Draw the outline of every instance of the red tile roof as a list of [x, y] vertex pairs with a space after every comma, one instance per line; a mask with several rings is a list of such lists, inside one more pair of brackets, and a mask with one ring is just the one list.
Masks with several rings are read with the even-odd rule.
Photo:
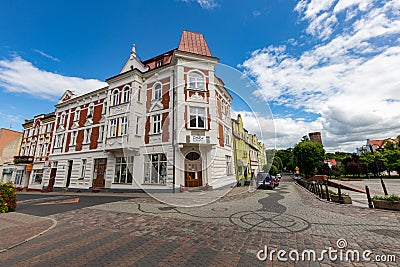
[[212, 57], [212, 55], [210, 51], [203, 35], [203, 34], [192, 32], [185, 30], [182, 33], [180, 42], [178, 48], [178, 50], [191, 53]]

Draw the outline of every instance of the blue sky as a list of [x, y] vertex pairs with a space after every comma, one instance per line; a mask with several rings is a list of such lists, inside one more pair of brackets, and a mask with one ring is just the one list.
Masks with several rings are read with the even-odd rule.
[[[51, 112], [64, 89], [77, 88], [83, 92], [102, 86], [105, 79], [118, 74], [129, 54], [131, 46], [135, 42], [139, 58], [143, 60], [178, 47], [181, 31], [185, 29], [203, 33], [213, 55], [219, 58], [221, 62], [246, 74], [255, 85], [241, 88], [240, 95], [253, 105], [258, 118], [257, 124], [238, 102], [233, 108], [249, 117], [246, 127], [263, 136], [266, 146], [289, 147], [296, 143], [308, 132], [321, 131], [325, 147], [329, 150], [340, 150], [353, 151], [367, 139], [394, 137], [400, 134], [400, 103], [398, 72], [400, 68], [400, 1], [348, 0], [298, 0], [241, 1], [207, 0], [119, 1], [25, 1], [3, 0], [0, 4], [1, 15], [0, 20], [0, 127], [12, 127], [19, 130], [24, 118], [31, 118], [36, 114]], [[275, 128], [277, 138], [274, 142], [272, 128]], [[275, 119], [271, 120], [268, 103]]]

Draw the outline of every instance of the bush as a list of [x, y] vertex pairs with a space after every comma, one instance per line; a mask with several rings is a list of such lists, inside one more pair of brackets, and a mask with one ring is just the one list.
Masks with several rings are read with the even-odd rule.
[[7, 182], [9, 183], [0, 184], [0, 213], [10, 212], [15, 210], [17, 205], [16, 196], [16, 192], [14, 186], [12, 182]]
[[400, 196], [396, 195], [392, 195], [390, 196], [375, 196], [374, 195], [373, 200], [379, 200], [394, 201], [400, 201]]

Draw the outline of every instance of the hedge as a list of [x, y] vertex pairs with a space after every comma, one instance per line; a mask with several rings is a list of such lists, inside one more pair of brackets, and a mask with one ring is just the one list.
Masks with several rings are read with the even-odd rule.
[[10, 212], [11, 211], [15, 211], [17, 205], [16, 196], [16, 192], [14, 186], [12, 182], [7, 182], [9, 183], [0, 184], [0, 213]]

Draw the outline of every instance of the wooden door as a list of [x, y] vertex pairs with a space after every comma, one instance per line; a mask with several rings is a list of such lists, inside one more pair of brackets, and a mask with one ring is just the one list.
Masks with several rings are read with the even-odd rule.
[[94, 159], [94, 173], [93, 178], [92, 189], [100, 189], [105, 187], [105, 173], [107, 165], [107, 159], [105, 158]]

